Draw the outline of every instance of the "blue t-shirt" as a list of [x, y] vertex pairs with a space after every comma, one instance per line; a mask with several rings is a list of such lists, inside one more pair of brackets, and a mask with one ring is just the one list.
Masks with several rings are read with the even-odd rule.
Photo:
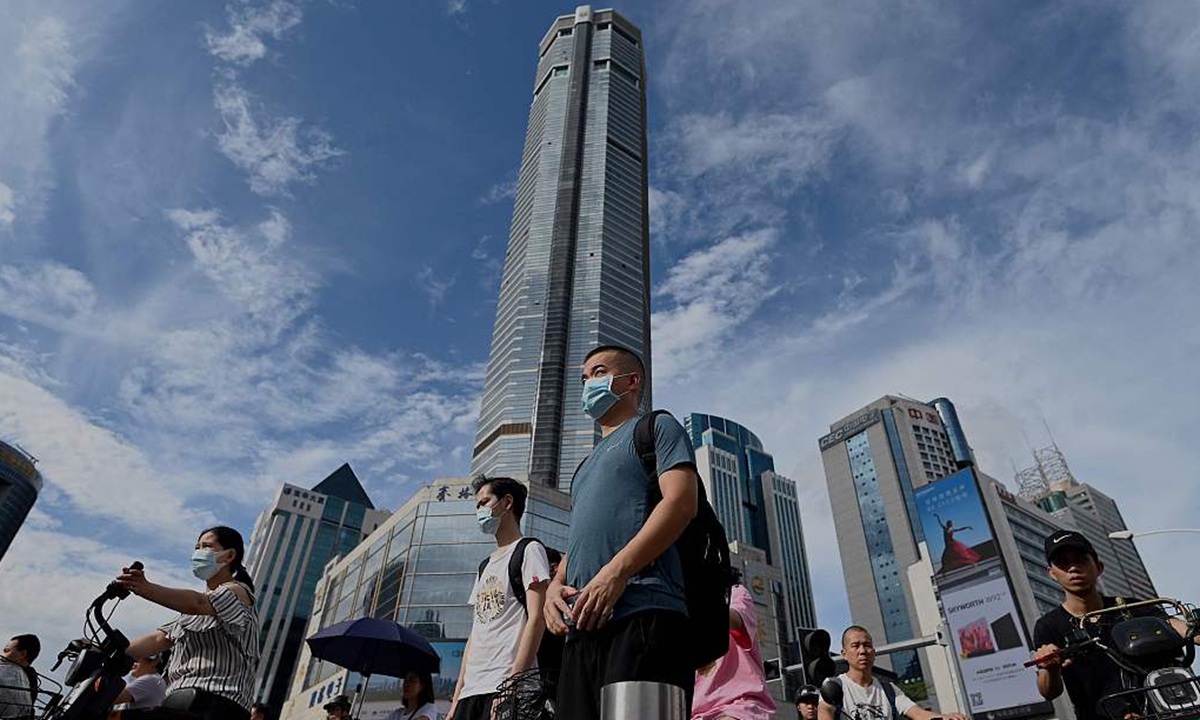
[[[650, 513], [649, 500], [650, 480], [635, 450], [633, 434], [638, 418], [632, 418], [600, 441], [578, 470], [572, 485], [572, 518], [569, 530], [567, 558], [567, 579], [570, 586], [582, 591], [586, 585], [642, 528]], [[644, 610], [667, 610], [687, 614], [681, 563], [675, 548], [670, 549], [631, 578], [614, 608], [613, 621]], [[659, 476], [681, 465], [695, 465], [693, 448], [684, 429], [673, 417], [663, 414], [655, 419], [655, 443]]]

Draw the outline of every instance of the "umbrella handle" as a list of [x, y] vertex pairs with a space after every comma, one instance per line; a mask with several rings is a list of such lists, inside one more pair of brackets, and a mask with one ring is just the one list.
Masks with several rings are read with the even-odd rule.
[[351, 720], [358, 720], [361, 716], [363, 703], [365, 699], [365, 695], [369, 682], [371, 676], [369, 672], [362, 675], [362, 684], [357, 693], [358, 697], [356, 699], [357, 711], [352, 714]]

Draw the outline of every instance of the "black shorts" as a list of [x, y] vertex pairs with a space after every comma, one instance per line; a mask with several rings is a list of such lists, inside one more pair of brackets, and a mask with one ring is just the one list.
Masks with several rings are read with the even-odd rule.
[[680, 613], [654, 610], [638, 613], [618, 620], [597, 631], [572, 633], [565, 644], [557, 696], [557, 717], [572, 720], [600, 720], [601, 687], [609, 684], [626, 681], [646, 681], [670, 684], [684, 689], [689, 716], [694, 685], [695, 672], [679, 651], [687, 636], [687, 618]]
[[488, 694], [475, 695], [459, 699], [453, 716], [447, 720], [490, 720], [492, 704], [496, 693], [486, 693]]

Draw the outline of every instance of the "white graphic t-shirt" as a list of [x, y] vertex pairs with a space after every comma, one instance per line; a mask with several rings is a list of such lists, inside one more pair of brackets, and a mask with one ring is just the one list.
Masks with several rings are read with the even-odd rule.
[[[483, 572], [478, 578], [472, 590], [470, 602], [473, 607], [473, 620], [463, 686], [460, 698], [496, 692], [498, 686], [506, 677], [516, 657], [520, 638], [526, 619], [526, 612], [513, 593], [508, 574], [509, 561], [518, 541], [494, 552]], [[531, 542], [526, 546], [522, 569], [522, 578], [527, 591], [530, 586], [549, 581], [549, 565], [544, 547], [539, 542]]]
[[[844, 673], [838, 676], [843, 689], [843, 713], [851, 720], [891, 720], [892, 713], [880, 679], [874, 677], [871, 686], [864, 688]], [[897, 714], [902, 717], [912, 708], [916, 706], [900, 689], [893, 684]], [[822, 699], [821, 705], [827, 705]]]

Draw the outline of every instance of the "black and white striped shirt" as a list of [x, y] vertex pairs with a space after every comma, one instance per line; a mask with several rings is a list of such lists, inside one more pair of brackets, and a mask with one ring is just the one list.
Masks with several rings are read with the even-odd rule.
[[240, 600], [230, 587], [236, 585], [247, 591], [253, 603], [253, 595], [243, 583], [229, 582], [207, 593], [216, 615], [182, 615], [160, 628], [174, 645], [166, 674], [169, 692], [189, 688], [195, 688], [216, 694], [249, 708], [253, 701], [255, 677], [260, 654], [257, 611]]

